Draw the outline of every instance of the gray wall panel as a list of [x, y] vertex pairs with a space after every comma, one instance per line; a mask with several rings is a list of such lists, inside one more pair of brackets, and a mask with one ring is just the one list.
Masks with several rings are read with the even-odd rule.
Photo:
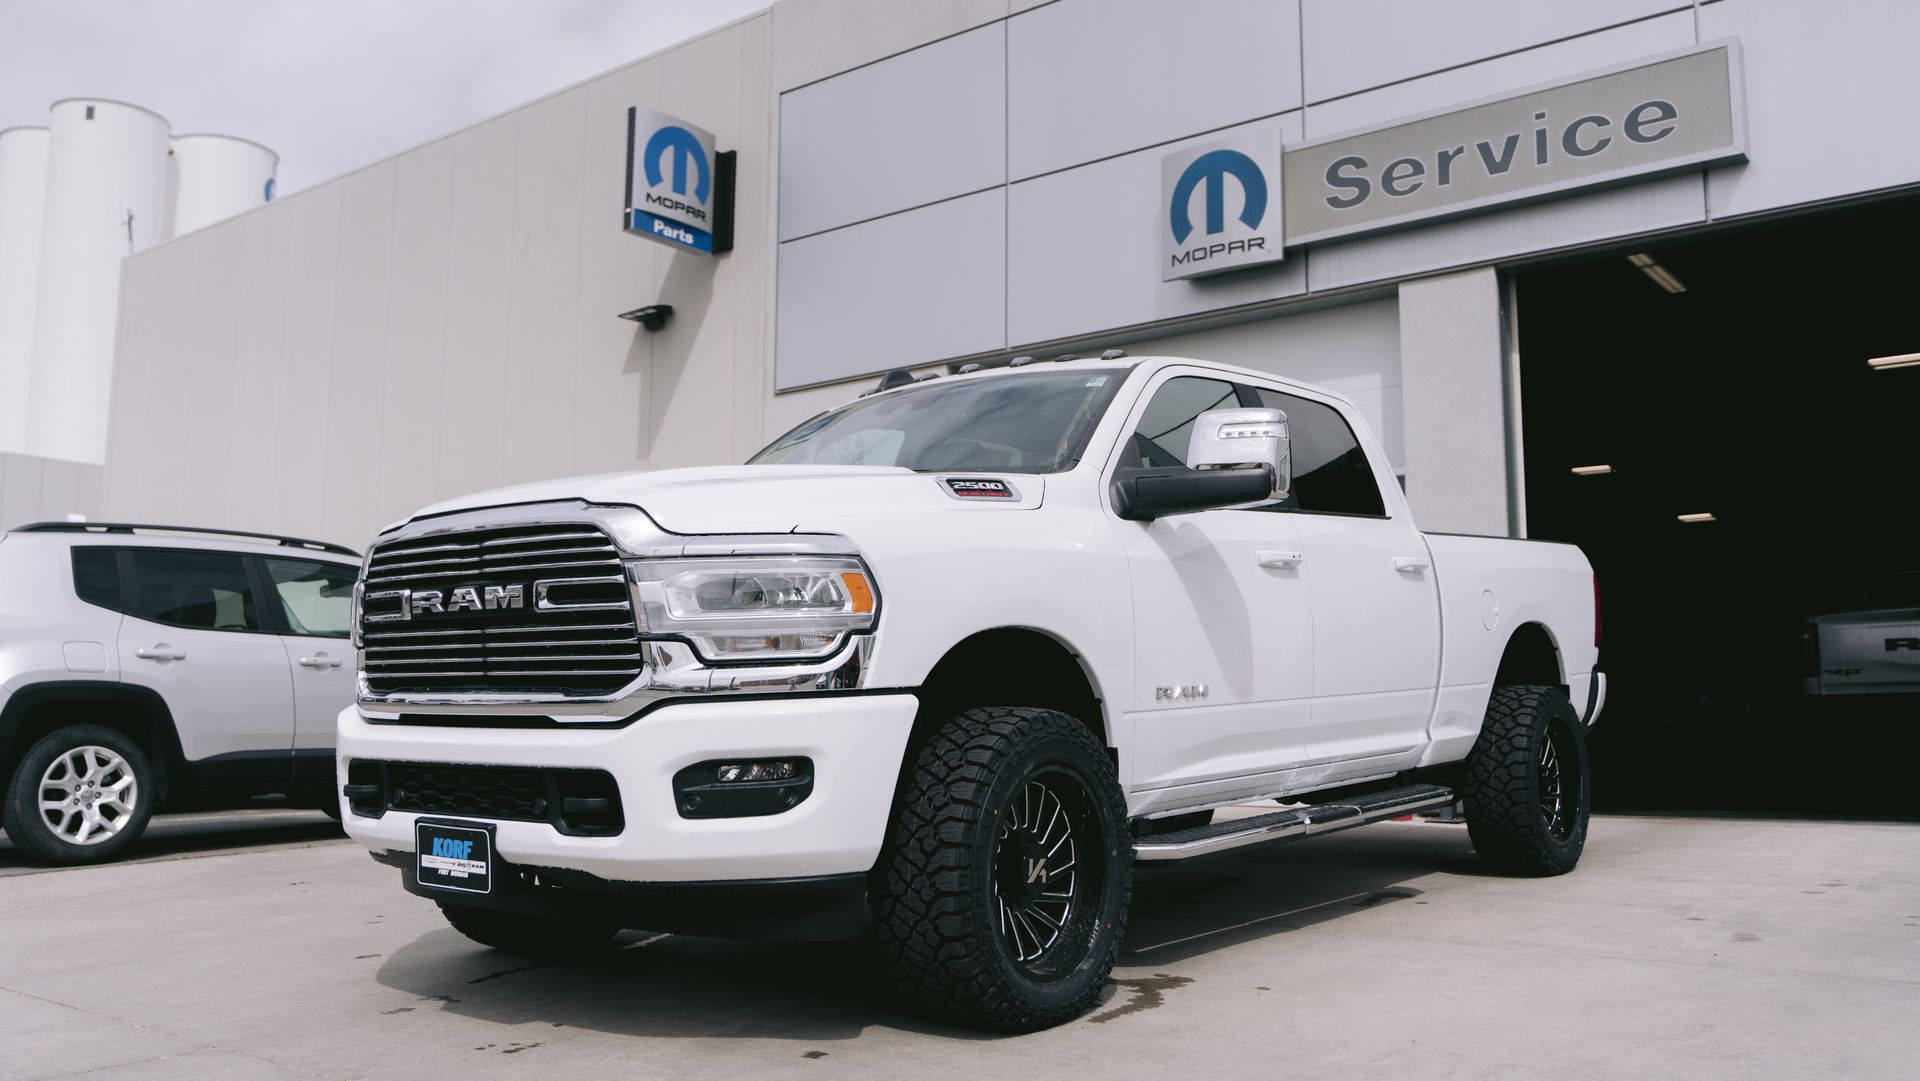
[[[438, 403], [445, 400], [448, 381], [468, 377], [465, 371], [453, 363], [447, 348], [451, 321], [471, 315], [467, 298], [454, 295], [448, 275], [454, 224], [451, 204], [455, 159], [454, 143], [445, 140], [408, 155], [396, 162], [390, 303], [394, 317], [389, 327], [388, 362], [382, 377], [382, 396], [396, 402]], [[406, 420], [376, 426], [382, 466], [374, 499], [384, 506], [422, 506], [442, 494], [439, 483], [445, 426], [459, 421], [439, 408], [411, 410]], [[371, 539], [367, 536], [339, 539], [356, 547]]]
[[0, 532], [35, 521], [61, 521], [71, 514], [80, 514], [91, 520], [100, 520], [100, 483], [105, 470], [98, 465], [0, 452]]
[[846, 378], [939, 359], [1004, 348], [1006, 341], [1006, 192], [997, 189], [780, 245], [777, 349], [778, 385], [788, 387]]
[[1504, 364], [1498, 277], [1493, 268], [1480, 269], [1408, 283], [1399, 290], [1403, 374], [1405, 385], [1406, 494], [1417, 523], [1426, 530], [1506, 535], [1509, 530]]
[[1914, 44], [1920, 37], [1920, 4], [1809, 4], [1783, 0], [1724, 0], [1701, 9], [1701, 33], [1706, 39], [1737, 36], [1742, 43], [1746, 76], [1750, 163], [1716, 170], [1709, 177], [1709, 208], [1715, 219], [1920, 181], [1920, 142], [1912, 138], [1915, 95], [1912, 72]]
[[783, 92], [1005, 17], [1009, 10], [1008, 0], [780, 0], [771, 11], [773, 90]]
[[1316, 102], [1662, 12], [1691, 7], [1673, 0], [1586, 0], [1580, 3], [1556, 3], [1537, 0], [1476, 0], [1472, 4], [1436, 3], [1429, 0], [1302, 0], [1302, 31], [1306, 42], [1305, 91], [1307, 102]]
[[1006, 23], [999, 22], [931, 44], [783, 95], [780, 101], [780, 237], [785, 240], [1001, 184], [1006, 181]]
[[1525, 206], [1520, 208], [1317, 247], [1310, 251], [1308, 278], [1314, 292], [1386, 280], [1622, 236], [1704, 222], [1703, 178], [1698, 174], [1685, 174], [1660, 180]]
[[1297, 108], [1300, 103], [1298, 8], [1295, 0], [1061, 0], [1008, 20], [1009, 170], [1014, 180]]
[[[1179, 145], [1150, 149], [1015, 184], [1009, 190], [1008, 337], [1015, 346], [1299, 294], [1306, 290], [1305, 259], [1297, 252], [1275, 266], [1186, 281], [1162, 282], [1160, 234], [1166, 228], [1162, 200], [1161, 160]], [[1257, 124], [1279, 126], [1286, 142], [1300, 139], [1298, 112]]]
[[1693, 18], [1691, 12], [1677, 12], [1591, 34], [1308, 106], [1305, 111], [1305, 138], [1315, 139], [1370, 127], [1539, 84], [1564, 80], [1574, 75], [1634, 61], [1694, 44]]

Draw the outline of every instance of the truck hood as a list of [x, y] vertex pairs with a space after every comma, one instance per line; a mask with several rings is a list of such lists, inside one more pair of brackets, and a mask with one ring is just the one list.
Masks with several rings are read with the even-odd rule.
[[648, 472], [610, 473], [502, 488], [445, 501], [422, 510], [416, 518], [512, 504], [573, 500], [642, 507], [660, 527], [681, 534], [748, 533], [808, 531], [831, 519], [919, 511], [1005, 511], [1037, 508], [1044, 490], [1044, 478], [1036, 475], [1005, 475], [988, 472], [951, 474], [955, 477], [1005, 479], [1018, 498], [961, 502], [940, 483], [944, 474], [925, 474], [899, 467], [762, 465], [688, 468]]

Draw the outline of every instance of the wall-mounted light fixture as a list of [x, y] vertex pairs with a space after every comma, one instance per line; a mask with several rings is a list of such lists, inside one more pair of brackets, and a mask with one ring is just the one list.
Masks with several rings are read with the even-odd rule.
[[649, 331], [658, 331], [664, 326], [673, 313], [673, 306], [663, 304], [655, 304], [620, 313], [620, 318], [636, 322]]
[[1571, 468], [1571, 473], [1580, 476], [1606, 475], [1615, 472], [1614, 467], [1609, 464], [1593, 464], [1595, 465], [1576, 466]]
[[1920, 365], [1920, 352], [1869, 358], [1868, 363], [1873, 370], [1881, 370]]
[[1697, 512], [1693, 513], [1686, 513], [1677, 515], [1677, 520], [1683, 523], [1693, 524], [1713, 522], [1717, 520], [1714, 514], [1710, 512]]
[[1627, 256], [1629, 263], [1640, 270], [1669, 294], [1676, 294], [1688, 291], [1687, 287], [1668, 270], [1657, 262], [1649, 253], [1636, 253]]

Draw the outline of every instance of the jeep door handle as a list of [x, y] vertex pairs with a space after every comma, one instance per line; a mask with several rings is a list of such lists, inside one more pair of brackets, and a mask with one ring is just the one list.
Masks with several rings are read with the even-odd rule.
[[1297, 568], [1304, 559], [1304, 554], [1298, 551], [1284, 550], [1262, 550], [1256, 552], [1257, 561], [1261, 567], [1277, 569], [1288, 569]]
[[298, 660], [299, 665], [316, 669], [338, 668], [342, 663], [340, 659], [322, 653], [311, 657], [303, 657]]
[[160, 661], [186, 659], [186, 654], [164, 643], [160, 643], [150, 648], [139, 648], [134, 651], [137, 658]]
[[1415, 556], [1396, 556], [1392, 560], [1395, 571], [1412, 574], [1418, 574], [1426, 571], [1430, 565], [1430, 561], [1427, 557]]

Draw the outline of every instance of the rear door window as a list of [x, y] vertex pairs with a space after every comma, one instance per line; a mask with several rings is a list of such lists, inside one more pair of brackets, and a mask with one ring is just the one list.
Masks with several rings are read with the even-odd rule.
[[184, 628], [229, 631], [258, 631], [264, 629], [260, 608], [244, 557], [235, 553], [165, 549], [127, 549], [130, 578], [123, 587], [123, 612], [146, 620]]

